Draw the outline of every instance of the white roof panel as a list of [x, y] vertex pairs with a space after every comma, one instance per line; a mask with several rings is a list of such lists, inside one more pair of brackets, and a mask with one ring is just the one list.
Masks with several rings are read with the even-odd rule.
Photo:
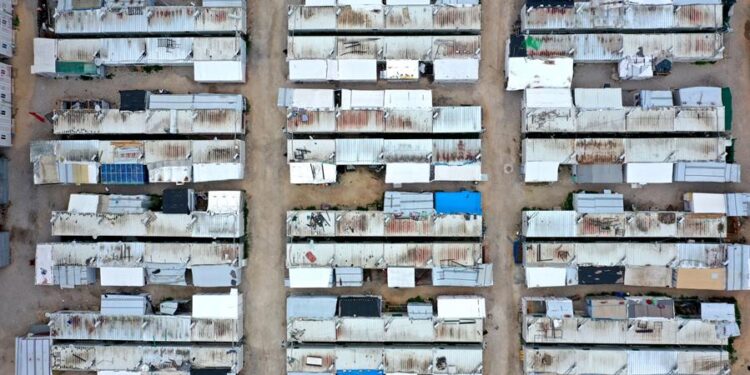
[[506, 79], [507, 81], [506, 90], [511, 91], [523, 90], [529, 88], [570, 88], [572, 84], [573, 74], [573, 59], [569, 58], [556, 58], [544, 60], [533, 59], [529, 59], [522, 57], [511, 57], [507, 59], [506, 69]]
[[241, 308], [242, 302], [242, 296], [237, 289], [231, 289], [229, 293], [225, 294], [195, 294], [192, 298], [192, 318], [219, 319], [231, 319], [236, 320], [242, 318]]
[[289, 288], [331, 288], [333, 285], [333, 268], [289, 268]]
[[141, 287], [145, 285], [145, 269], [136, 267], [131, 268], [129, 267], [101, 267], [100, 270], [101, 286], [126, 286]]
[[388, 267], [387, 272], [388, 288], [411, 288], [415, 287], [415, 268], [405, 267]]
[[485, 305], [485, 300], [483, 297], [473, 296], [437, 296], [437, 316], [444, 319], [459, 318], [457, 319], [486, 318]]
[[390, 184], [413, 183], [430, 183], [431, 165], [428, 163], [388, 163], [386, 166], [385, 182]]
[[573, 97], [569, 88], [529, 88], [524, 90], [524, 108], [573, 108]]
[[659, 183], [673, 183], [673, 163], [627, 163], [625, 166], [625, 182], [628, 183], [646, 184]]

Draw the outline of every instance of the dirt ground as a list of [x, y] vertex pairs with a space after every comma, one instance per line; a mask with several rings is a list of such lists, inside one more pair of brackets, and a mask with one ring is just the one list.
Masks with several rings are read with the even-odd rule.
[[[0, 374], [12, 374], [14, 366], [13, 337], [24, 334], [30, 324], [44, 321], [44, 312], [60, 309], [96, 309], [103, 288], [95, 287], [66, 290], [33, 286], [34, 243], [50, 240], [49, 210], [66, 208], [68, 194], [75, 191], [104, 192], [102, 187], [33, 186], [28, 146], [31, 140], [52, 138], [50, 126], [37, 122], [27, 112], [48, 113], [57, 99], [67, 96], [116, 98], [120, 89], [166, 89], [176, 92], [227, 92], [244, 94], [250, 102], [246, 179], [241, 182], [201, 185], [195, 188], [245, 189], [249, 197], [248, 229], [252, 248], [243, 286], [246, 303], [246, 357], [244, 375], [285, 374], [285, 352], [279, 345], [285, 336], [284, 242], [284, 217], [287, 209], [319, 205], [360, 206], [381, 198], [386, 184], [364, 171], [346, 173], [335, 187], [290, 186], [285, 159], [284, 114], [276, 108], [276, 89], [289, 85], [285, 77], [286, 7], [283, 1], [249, 2], [252, 44], [248, 65], [248, 83], [244, 85], [199, 85], [192, 82], [188, 69], [169, 69], [151, 74], [117, 71], [112, 79], [98, 81], [54, 80], [31, 76], [32, 40], [35, 35], [35, 1], [23, 1], [16, 6], [21, 25], [16, 36], [16, 55], [14, 59], [16, 126], [14, 146], [3, 153], [11, 160], [11, 203], [6, 228], [12, 231], [13, 265], [0, 270], [0, 317]], [[396, 302], [417, 295], [427, 297], [443, 294], [481, 294], [487, 298], [488, 314], [484, 373], [494, 375], [521, 374], [518, 317], [518, 303], [521, 295], [553, 293], [559, 295], [583, 294], [612, 288], [579, 288], [525, 291], [522, 271], [512, 263], [511, 242], [517, 232], [521, 207], [557, 207], [574, 187], [568, 180], [549, 186], [524, 186], [518, 176], [521, 92], [503, 92], [503, 66], [504, 44], [522, 1], [484, 0], [482, 59], [479, 84], [433, 87], [440, 104], [482, 104], [485, 125], [483, 163], [490, 180], [477, 186], [483, 193], [488, 259], [494, 263], [495, 287], [484, 290], [424, 288], [409, 290], [388, 290], [380, 284], [364, 288], [320, 291], [328, 293], [379, 293]], [[673, 88], [694, 85], [716, 85], [732, 87], [735, 105], [736, 158], [742, 165], [750, 166], [750, 148], [743, 147], [750, 134], [743, 120], [749, 116], [750, 84], [748, 0], [741, 0], [735, 8], [732, 32], [726, 35], [726, 59], [714, 65], [678, 65], [671, 76], [643, 82], [617, 83], [610, 80], [612, 66], [577, 66], [575, 87], [598, 87], [606, 83], [625, 88]], [[694, 187], [686, 184], [632, 189], [623, 185], [612, 187], [641, 208], [678, 205], [681, 194], [688, 191], [750, 191], [750, 182], [734, 185]], [[744, 335], [734, 343], [740, 356], [733, 369], [734, 374], [750, 374], [750, 335]], [[156, 297], [192, 294], [191, 288], [157, 288], [146, 288]], [[750, 298], [746, 292], [736, 294], [745, 317], [750, 315]], [[435, 186], [417, 186], [411, 190], [473, 188], [465, 185], [442, 184]], [[113, 193], [136, 193], [139, 188], [111, 187]], [[416, 88], [412, 85], [378, 84], [380, 88]], [[158, 192], [163, 186], [148, 186], [148, 192]], [[503, 172], [506, 165], [513, 166], [513, 173]], [[643, 290], [628, 287], [629, 292], [637, 293]]]

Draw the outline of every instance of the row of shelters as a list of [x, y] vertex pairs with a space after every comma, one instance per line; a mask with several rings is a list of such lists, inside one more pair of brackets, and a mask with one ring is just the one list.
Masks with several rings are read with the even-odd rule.
[[53, 134], [81, 137], [95, 135], [131, 135], [156, 136], [174, 135], [197, 136], [203, 135], [224, 136], [240, 136], [245, 134], [245, 122], [246, 100], [242, 95], [219, 94], [174, 94], [141, 90], [120, 91], [120, 108], [115, 108], [113, 104], [103, 99], [94, 100], [66, 99], [59, 101], [57, 108], [47, 116], [53, 124]]
[[740, 335], [734, 303], [703, 301], [691, 298], [672, 299], [667, 297], [633, 296], [628, 297], [606, 295], [592, 296], [576, 301], [566, 298], [540, 297], [527, 297], [522, 300], [521, 334], [524, 341], [524, 373], [529, 374], [651, 374], [668, 374], [715, 375], [728, 374], [731, 365], [729, 353], [724, 349], [731, 339]]
[[[740, 166], [730, 162], [733, 154], [733, 141], [729, 136], [732, 126], [732, 103], [730, 90], [714, 87], [691, 87], [674, 90], [641, 90], [626, 98], [620, 88], [601, 88], [551, 89], [525, 89], [524, 94], [521, 128], [525, 138], [522, 142], [523, 174], [526, 183], [546, 183], [558, 181], [559, 166], [571, 166], [574, 181], [578, 183], [624, 183], [637, 184], [687, 182], [740, 182]], [[632, 105], [624, 104], [627, 99]]]
[[242, 179], [244, 175], [245, 157], [245, 141], [240, 139], [218, 140], [172, 140], [66, 140], [36, 141], [31, 144], [30, 159], [33, 166], [35, 184], [93, 184], [138, 185], [150, 183], [168, 183], [183, 184], [191, 182], [206, 182]]
[[156, 369], [177, 374], [194, 374], [211, 373], [236, 374], [243, 369], [244, 346], [240, 342], [243, 336], [242, 294], [233, 288], [228, 294], [194, 294], [190, 300], [180, 301], [168, 300], [161, 303], [155, 313], [148, 295], [128, 295], [106, 294], [101, 296], [101, 311], [60, 311], [46, 314], [49, 321], [44, 332], [28, 337], [16, 338], [16, 374], [50, 375], [54, 372], [95, 372], [103, 374], [139, 373]]
[[287, 299], [287, 338], [291, 344], [287, 351], [287, 373], [358, 374], [381, 374], [385, 373], [414, 374], [481, 374], [483, 367], [483, 323], [486, 316], [484, 298], [473, 296], [438, 296], [434, 302], [410, 302], [399, 310], [392, 308], [386, 309], [385, 303], [379, 296], [292, 296]]
[[75, 238], [106, 238], [121, 237], [144, 238], [181, 238], [237, 240], [245, 236], [245, 204], [244, 193], [240, 191], [219, 191], [197, 192], [191, 189], [167, 189], [162, 196], [137, 195], [75, 194], [71, 195], [67, 211], [52, 211], [50, 223], [52, 236]]
[[397, 288], [412, 288], [418, 285], [479, 287], [492, 285], [492, 265], [484, 262], [483, 230], [481, 200], [479, 192], [425, 193], [386, 192], [384, 211], [288, 211], [287, 216], [287, 266], [289, 273], [289, 286], [293, 288], [361, 287], [365, 280], [386, 278], [387, 286]]
[[[357, 166], [385, 166], [385, 183], [427, 183], [433, 181], [480, 181], [484, 179], [481, 169], [481, 152], [482, 114], [480, 106], [433, 106], [432, 92], [428, 90], [372, 90], [280, 89], [278, 105], [287, 109], [286, 131], [289, 136], [287, 143], [287, 156], [290, 169], [290, 179], [293, 184], [320, 184], [337, 182], [338, 167]], [[415, 138], [420, 135], [431, 138]]]
[[352, 1], [334, 1], [309, 1], [289, 6], [288, 23], [287, 57], [289, 80], [297, 82], [323, 82], [330, 81], [353, 82], [375, 82], [379, 80], [400, 81], [415, 81], [425, 76], [437, 82], [474, 82], [478, 80], [481, 51], [481, 6], [478, 0], [460, 1], [401, 1], [395, 2], [374, 0]]
[[390, 1], [338, 1], [334, 0], [324, 1], [315, 0], [289, 6], [288, 17], [288, 30], [290, 35], [298, 35], [324, 33], [348, 35], [365, 34], [407, 34], [411, 35], [428, 34], [479, 34], [481, 30], [481, 4], [477, 1], [447, 1], [439, 0], [433, 3], [428, 0]]
[[723, 59], [724, 48], [723, 33], [728, 30], [728, 21], [734, 1], [712, 0], [685, 1], [679, 0], [650, 1], [632, 0], [607, 1], [579, 0], [549, 1], [527, 0], [520, 11], [518, 32], [509, 38], [506, 45], [506, 90], [521, 90], [527, 88], [570, 88], [572, 83], [573, 63], [618, 63], [617, 77], [623, 80], [640, 80], [670, 73], [674, 63], [713, 62]]
[[522, 255], [527, 287], [559, 287], [577, 285], [617, 285], [687, 289], [730, 290], [746, 290], [750, 281], [748, 274], [750, 246], [723, 243], [734, 225], [730, 219], [747, 216], [747, 194], [703, 194], [689, 193], [685, 196], [687, 208], [686, 212], [625, 212], [622, 194], [606, 192], [602, 194], [573, 193], [573, 211], [524, 211]]
[[85, 39], [60, 39], [34, 38], [34, 60], [30, 73], [47, 77], [78, 77], [82, 76], [104, 78], [108, 73], [107, 68], [142, 66], [192, 67], [194, 81], [204, 83], [242, 83], [246, 81], [246, 56], [247, 42], [240, 37], [145, 37]]
[[602, 2], [594, 0], [528, 0], [522, 7], [520, 14], [520, 32], [527, 34], [553, 34], [594, 32], [635, 33], [633, 34], [663, 31], [696, 32], [705, 31], [724, 31], [728, 28], [729, 18], [724, 16], [730, 14], [733, 2], [720, 0], [621, 0]]
[[352, 82], [375, 82], [379, 80], [398, 81], [415, 81], [424, 76], [429, 76], [437, 83], [466, 82], [474, 82], [478, 80], [479, 62], [481, 55], [481, 39], [479, 35], [440, 36], [289, 36], [287, 60], [290, 80], [296, 82], [324, 82], [329, 81]]
[[195, 2], [177, 1], [145, 0], [126, 3], [119, 1], [105, 0], [91, 1], [59, 0], [54, 8], [49, 9], [54, 13], [48, 18], [49, 23], [44, 30], [58, 37], [128, 37], [140, 35], [154, 35], [158, 36], [169, 35], [197, 35], [201, 36], [245, 34], [247, 29], [247, 8], [245, 0], [204, 0]]

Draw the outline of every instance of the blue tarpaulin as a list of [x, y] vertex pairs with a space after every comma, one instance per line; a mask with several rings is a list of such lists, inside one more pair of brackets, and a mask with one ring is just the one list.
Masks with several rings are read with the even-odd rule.
[[482, 215], [481, 194], [480, 192], [462, 191], [460, 192], [437, 192], [434, 194], [436, 214], [473, 214]]
[[133, 185], [146, 184], [148, 181], [148, 173], [145, 165], [137, 164], [102, 164], [100, 168], [100, 178], [102, 184], [114, 184]]
[[384, 372], [380, 370], [337, 370], [336, 374], [339, 375], [384, 375]]

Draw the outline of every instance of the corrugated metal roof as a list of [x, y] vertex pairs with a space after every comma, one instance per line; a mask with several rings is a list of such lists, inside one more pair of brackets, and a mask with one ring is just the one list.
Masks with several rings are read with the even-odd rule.
[[746, 245], [733, 244], [729, 246], [727, 253], [727, 290], [733, 291], [736, 290], [745, 290], [750, 289], [750, 246]]
[[376, 211], [288, 211], [287, 216], [287, 236], [294, 237], [326, 237], [347, 236], [394, 237], [398, 236], [451, 237], [480, 237], [482, 233], [482, 217], [478, 215], [423, 215], [419, 218], [402, 218]]
[[187, 369], [228, 368], [235, 373], [243, 369], [243, 346], [205, 346], [193, 345], [189, 346], [155, 345], [143, 346], [129, 345], [77, 344], [57, 344], [52, 346], [51, 351], [52, 369], [56, 371], [97, 371], [102, 370], [119, 371], [140, 371], [144, 366], [165, 371], [183, 371]]
[[583, 237], [617, 237], [668, 238], [725, 238], [727, 231], [727, 217], [720, 214], [698, 214], [679, 212], [631, 212], [604, 214], [578, 214], [574, 211], [523, 211], [523, 235], [530, 238], [538, 237], [543, 238], [558, 237], [562, 238]]
[[[448, 347], [433, 347], [421, 345], [411, 345], [407, 346], [391, 345], [386, 347], [375, 345], [350, 345], [344, 346], [322, 345], [302, 345], [287, 349], [287, 373], [300, 372], [341, 371], [350, 370], [375, 369], [383, 368], [389, 373], [401, 373], [406, 371], [424, 373], [451, 369], [455, 369], [457, 374], [470, 374], [482, 370], [482, 348], [478, 345], [460, 345]], [[307, 364], [307, 362], [322, 361], [322, 366]]]
[[714, 138], [609, 138], [547, 139], [526, 138], [522, 141], [524, 162], [551, 161], [569, 165], [582, 164], [660, 163], [669, 162], [707, 161], [720, 162], [726, 159], [727, 140], [722, 137]]
[[335, 4], [294, 5], [289, 12], [288, 30], [296, 34], [305, 33], [335, 32], [346, 33], [358, 32], [377, 33], [404, 31], [426, 32], [431, 31], [441, 31], [457, 33], [478, 33], [481, 25], [481, 5], [473, 4], [469, 6], [457, 7], [442, 5], [392, 4], [384, 5], [380, 3], [355, 4], [351, 5], [341, 3]]
[[69, 9], [56, 12], [53, 26], [56, 34], [69, 36], [76, 35], [93, 35], [97, 36], [108, 35], [168, 34], [233, 35], [237, 32], [244, 33], [246, 29], [246, 7], [206, 7], [184, 6], [147, 6], [145, 7], [129, 7], [127, 12], [117, 9], [105, 7], [96, 9]]
[[52, 338], [56, 340], [79, 340], [124, 341], [172, 342], [237, 342], [242, 338], [243, 334], [241, 321], [230, 319], [213, 319], [193, 318], [189, 316], [173, 315], [147, 315], [137, 316], [115, 315], [105, 315], [94, 312], [72, 312], [62, 311], [48, 314]]
[[[199, 82], [245, 82], [245, 73], [246, 43], [238, 37], [178, 38], [127, 38], [117, 39], [113, 38], [93, 39], [52, 39], [34, 38], [34, 61], [31, 73], [46, 75], [103, 75], [106, 67], [115, 66], [150, 65], [173, 66], [192, 66], [195, 80]], [[64, 69], [72, 65], [78, 69]], [[209, 69], [221, 67], [219, 71]]]
[[107, 109], [99, 111], [86, 109], [70, 109], [56, 112], [53, 116], [53, 130], [55, 134], [200, 134], [244, 134], [244, 121], [242, 111], [232, 111], [224, 109], [153, 110], [132, 112], [113, 109]]
[[523, 349], [525, 353], [524, 360], [524, 370], [528, 373], [538, 373], [566, 375], [582, 375], [594, 373], [646, 375], [671, 372], [679, 374], [704, 375], [716, 375], [724, 373], [730, 369], [729, 355], [726, 351], [719, 349], [650, 349], [624, 350], [620, 348], [572, 347], [535, 347], [527, 345]]
[[[43, 141], [32, 144], [31, 157], [35, 172], [35, 183], [98, 183], [98, 167], [103, 164], [135, 164], [146, 165], [149, 173], [149, 182], [171, 182], [182, 183], [190, 181], [201, 182], [223, 180], [242, 179], [244, 172], [244, 159], [245, 146], [243, 140], [129, 140], [107, 141]], [[48, 163], [58, 160], [81, 160], [85, 158], [96, 174], [88, 179], [66, 177], [56, 170], [49, 171]]]
[[577, 63], [607, 63], [618, 62], [626, 56], [635, 56], [641, 54], [648, 56], [664, 57], [676, 62], [717, 61], [723, 58], [724, 41], [722, 33], [678, 33], [674, 34], [576, 34], [532, 35], [526, 36], [526, 44], [530, 46], [526, 51], [527, 56], [537, 58], [572, 57]]
[[287, 61], [314, 59], [375, 59], [379, 61], [396, 60], [409, 60], [430, 61], [448, 58], [456, 58], [479, 59], [478, 53], [481, 39], [478, 35], [463, 35], [459, 36], [380, 36], [376, 37], [340, 36], [288, 36], [289, 52], [287, 56]]
[[521, 30], [526, 33], [561, 31], [566, 32], [595, 31], [616, 31], [621, 32], [651, 30], [716, 30], [723, 27], [723, 9], [721, 4], [680, 4], [669, 2], [658, 4], [651, 2], [640, 3], [636, 2], [620, 3], [597, 3], [593, 1], [576, 1], [574, 7], [572, 1], [570, 7], [554, 6], [531, 6], [527, 4], [521, 12]]

